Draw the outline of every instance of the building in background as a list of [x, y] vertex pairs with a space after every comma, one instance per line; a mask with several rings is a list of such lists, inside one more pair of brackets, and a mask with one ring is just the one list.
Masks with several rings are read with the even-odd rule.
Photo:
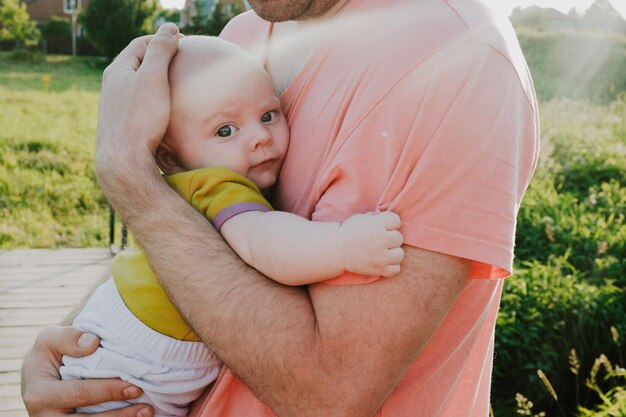
[[88, 0], [22, 0], [19, 2], [27, 5], [27, 9], [32, 19], [39, 25], [43, 24], [49, 21], [52, 16], [63, 17], [70, 19], [74, 10], [79, 10], [87, 6]]
[[89, 42], [85, 39], [83, 31], [79, 23], [77, 18], [79, 14], [88, 4], [89, 0], [20, 0], [20, 4], [25, 4], [30, 17], [42, 31], [42, 36], [40, 44], [41, 49], [45, 52], [68, 54], [70, 53], [74, 55], [78, 53], [92, 55], [97, 53]]

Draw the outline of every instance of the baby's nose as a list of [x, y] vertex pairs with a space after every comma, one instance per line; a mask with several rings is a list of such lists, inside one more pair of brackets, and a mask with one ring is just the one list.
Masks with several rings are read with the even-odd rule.
[[254, 132], [250, 145], [250, 150], [253, 151], [257, 150], [260, 148], [270, 145], [272, 142], [272, 137], [269, 131], [264, 125], [260, 124]]

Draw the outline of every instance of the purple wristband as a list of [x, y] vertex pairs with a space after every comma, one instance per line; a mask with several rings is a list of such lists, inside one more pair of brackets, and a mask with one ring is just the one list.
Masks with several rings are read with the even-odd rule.
[[219, 231], [224, 223], [228, 220], [237, 215], [245, 212], [254, 211], [260, 211], [264, 212], [271, 211], [270, 208], [260, 203], [250, 202], [243, 202], [231, 205], [223, 209], [216, 214], [212, 221], [213, 226]]

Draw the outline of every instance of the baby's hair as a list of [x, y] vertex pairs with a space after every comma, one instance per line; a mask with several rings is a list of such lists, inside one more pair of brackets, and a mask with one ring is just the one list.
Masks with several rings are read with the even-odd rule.
[[247, 65], [254, 61], [247, 51], [237, 45], [219, 38], [210, 36], [195, 35], [184, 37], [179, 40], [179, 45], [178, 50], [171, 63], [169, 69], [169, 75], [170, 83], [175, 82], [180, 79], [192, 77], [196, 72], [205, 69], [209, 66], [235, 62], [240, 62]]

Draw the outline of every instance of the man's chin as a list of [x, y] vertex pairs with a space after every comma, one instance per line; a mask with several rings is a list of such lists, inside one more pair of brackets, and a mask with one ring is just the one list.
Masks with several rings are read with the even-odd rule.
[[303, 18], [307, 18], [307, 12], [314, 0], [249, 0], [249, 2], [256, 14], [263, 19], [270, 22], [281, 22], [295, 20], [299, 20]]

